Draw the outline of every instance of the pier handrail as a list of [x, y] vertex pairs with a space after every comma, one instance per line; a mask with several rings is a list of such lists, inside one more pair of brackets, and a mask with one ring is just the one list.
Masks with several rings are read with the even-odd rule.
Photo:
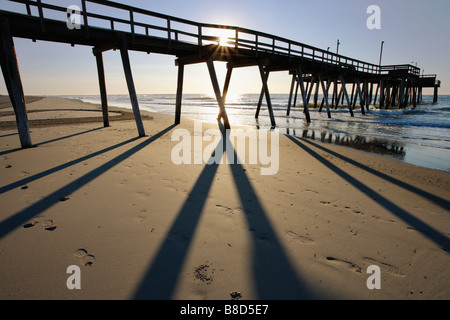
[[[156, 37], [150, 34], [153, 29], [165, 34], [163, 38], [167, 40], [169, 45], [174, 42], [186, 42], [201, 47], [215, 43], [219, 44], [221, 40], [220, 33], [226, 30], [231, 32], [230, 36], [226, 37], [226, 46], [234, 47], [236, 50], [243, 49], [254, 51], [256, 55], [263, 52], [275, 55], [282, 55], [291, 58], [299, 58], [321, 63], [336, 67], [348, 68], [354, 71], [369, 74], [380, 74], [395, 70], [405, 70], [412, 75], [420, 75], [420, 69], [411, 65], [381, 66], [341, 55], [302, 43], [266, 33], [239, 27], [214, 24], [200, 23], [143, 9], [115, 2], [102, 0], [80, 0], [82, 5], [80, 12], [82, 22], [87, 34], [90, 27], [103, 28], [93, 24], [89, 24], [89, 19], [103, 20], [109, 22], [109, 30], [128, 32], [134, 34], [145, 35], [138, 32], [138, 28], [144, 28], [146, 36]], [[45, 24], [44, 9], [62, 12], [66, 12], [68, 8], [46, 3], [41, 0], [8, 0], [10, 1], [25, 4], [28, 15], [32, 16], [31, 6], [36, 7], [43, 31], [45, 32]], [[128, 12], [129, 19], [113, 17], [91, 12], [87, 9], [86, 2], [122, 10]], [[161, 25], [150, 24], [136, 20], [136, 14], [161, 19]], [[118, 24], [128, 25], [131, 30], [127, 31], [115, 29]], [[213, 29], [215, 33], [208, 33], [209, 29]], [[195, 31], [188, 31], [194, 27]]]

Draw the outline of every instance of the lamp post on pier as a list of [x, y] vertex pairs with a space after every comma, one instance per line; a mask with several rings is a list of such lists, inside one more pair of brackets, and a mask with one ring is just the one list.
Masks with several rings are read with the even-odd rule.
[[383, 49], [384, 41], [382, 41], [381, 44], [380, 55], [379, 62], [379, 66], [381, 66], [381, 62]]

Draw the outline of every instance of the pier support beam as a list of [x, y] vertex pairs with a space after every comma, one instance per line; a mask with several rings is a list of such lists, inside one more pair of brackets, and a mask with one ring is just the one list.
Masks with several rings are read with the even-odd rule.
[[[227, 72], [224, 84], [224, 87], [222, 92], [222, 96], [224, 105], [225, 105], [226, 101], [227, 94], [231, 78], [233, 67], [229, 66], [227, 66]], [[220, 110], [219, 111], [218, 118], [217, 118], [219, 122], [222, 117]]]
[[294, 72], [292, 76], [292, 77], [290, 90], [288, 103], [286, 116], [289, 116], [290, 114], [290, 110], [293, 96], [294, 88], [295, 84], [296, 86], [296, 76]]
[[[263, 86], [264, 96], [265, 94], [268, 109], [272, 127], [276, 126], [276, 123], [275, 118], [273, 112], [270, 94], [269, 92], [267, 80], [268, 80], [268, 74], [269, 73], [265, 72], [264, 67], [260, 61], [258, 65]], [[257, 115], [259, 115], [259, 111], [260, 105], [258, 105]]]
[[437, 103], [438, 99], [438, 88], [436, 85], [434, 88], [433, 101], [433, 103]]
[[215, 69], [214, 64], [212, 59], [210, 59], [206, 61], [210, 76], [212, 84], [219, 107], [219, 112], [221, 119], [222, 117], [224, 128], [226, 129], [230, 129], [230, 125], [229, 122], [225, 108], [225, 104], [219, 86]]
[[315, 90], [313, 101], [314, 101], [314, 108], [317, 108], [318, 93], [319, 89], [319, 79], [317, 79]]
[[96, 58], [96, 61], [99, 81], [99, 85], [101, 101], [103, 118], [104, 127], [110, 127], [109, 120], [108, 108], [107, 97], [106, 86], [103, 60], [101, 51], [97, 52], [96, 52], [94, 48], [94, 54]]
[[405, 78], [402, 78], [400, 82], [399, 91], [398, 104], [399, 108], [404, 108], [406, 104], [405, 101], [406, 80]]
[[8, 93], [14, 110], [19, 137], [22, 149], [32, 147], [32, 143], [29, 130], [25, 101], [17, 59], [15, 52], [13, 39], [10, 32], [8, 19], [0, 18], [0, 63]]
[[175, 115], [175, 119], [174, 123], [176, 124], [180, 124], [181, 115], [182, 95], [183, 88], [184, 72], [184, 64], [180, 63], [178, 63], [178, 68], [177, 89], [176, 98]]
[[356, 77], [357, 91], [359, 95], [360, 101], [361, 112], [364, 116], [365, 114], [364, 105], [364, 101], [363, 94], [361, 90], [361, 85], [359, 77], [357, 79]]
[[340, 73], [340, 79], [343, 92], [344, 95], [346, 99], [349, 109], [350, 114], [352, 117], [354, 116], [352, 107], [351, 100], [350, 101], [349, 96], [346, 88], [346, 84], [343, 76]]
[[309, 108], [307, 100], [305, 88], [303, 78], [303, 74], [302, 70], [301, 65], [298, 65], [297, 68], [297, 74], [298, 80], [300, 87], [303, 103], [304, 107], [304, 111], [307, 122], [308, 123], [312, 122], [311, 121], [309, 112]]
[[136, 123], [139, 136], [144, 138], [145, 132], [140, 112], [137, 96], [132, 75], [127, 46], [126, 39], [125, 37], [120, 37], [119, 42], [121, 55], [124, 71], [129, 93], [131, 103]]
[[381, 110], [384, 106], [384, 81], [382, 80], [380, 81], [379, 90], [380, 90], [379, 97], [379, 107]]
[[324, 100], [326, 105], [327, 113], [328, 118], [331, 118], [330, 107], [329, 108], [328, 93], [329, 87], [328, 85], [332, 82], [328, 82], [328, 84], [326, 87], [324, 81], [323, 76], [320, 72], [318, 76], [319, 78], [319, 82], [320, 82], [323, 94], [323, 100]]
[[414, 81], [413, 80], [412, 87], [412, 98], [413, 108], [416, 108], [417, 102], [417, 98], [416, 89]]

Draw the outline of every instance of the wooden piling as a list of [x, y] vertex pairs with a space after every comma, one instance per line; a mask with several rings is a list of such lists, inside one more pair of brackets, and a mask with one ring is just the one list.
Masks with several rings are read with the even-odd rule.
[[286, 116], [288, 116], [290, 115], [290, 111], [292, 99], [293, 97], [294, 86], [296, 83], [295, 77], [296, 78], [295, 72], [294, 74], [293, 72], [291, 83], [289, 96], [287, 109]]
[[308, 124], [309, 123], [311, 122], [309, 111], [309, 107], [308, 104], [306, 97], [306, 93], [303, 78], [303, 74], [301, 65], [299, 64], [297, 67], [297, 73], [298, 81], [299, 83], [302, 96], [302, 98], [304, 106], [304, 113]]
[[384, 81], [382, 80], [380, 81], [379, 90], [380, 91], [379, 98], [379, 107], [381, 110], [384, 106]]
[[263, 66], [261, 61], [259, 61], [258, 66], [260, 73], [261, 78], [263, 85], [264, 94], [266, 98], [267, 105], [272, 126], [276, 126], [276, 123], [275, 118], [273, 112], [270, 94], [269, 92], [267, 80], [268, 80], [268, 76], [264, 69], [264, 66]]
[[[260, 93], [260, 94], [256, 110], [255, 115], [255, 119], [258, 119], [260, 111], [262, 104], [262, 102], [264, 98], [265, 91], [264, 87], [264, 83], [263, 82], [262, 87]], [[267, 83], [270, 73], [268, 70], [266, 73], [265, 71], [265, 77]]]
[[438, 99], [438, 86], [434, 86], [433, 102], [433, 103], [437, 103]]
[[96, 51], [94, 47], [94, 54], [96, 58], [97, 69], [98, 73], [99, 85], [101, 101], [102, 109], [103, 121], [104, 127], [110, 127], [109, 120], [108, 108], [107, 97], [106, 86], [103, 60], [101, 51]]
[[351, 103], [346, 87], [346, 83], [344, 78], [342, 74], [340, 74], [341, 85], [343, 90], [343, 93], [347, 101], [348, 106], [350, 113], [350, 114], [352, 117], [354, 116]]
[[176, 97], [175, 118], [174, 124], [180, 124], [181, 118], [182, 95], [183, 90], [184, 72], [184, 64], [182, 63], [178, 63], [177, 87]]
[[357, 92], [359, 96], [360, 102], [361, 113], [364, 115], [365, 115], [364, 105], [364, 101], [363, 94], [361, 90], [361, 83], [359, 77], [357, 77], [356, 80], [357, 88]]
[[313, 98], [314, 104], [314, 108], [317, 108], [318, 93], [319, 89], [319, 80], [318, 78], [316, 84], [315, 88], [314, 99]]
[[129, 59], [127, 44], [125, 36], [119, 36], [119, 42], [120, 50], [124, 71], [129, 93], [131, 103], [139, 136], [144, 138], [145, 132], [140, 112], [137, 96], [132, 75], [131, 67]]
[[220, 90], [214, 65], [213, 61], [211, 58], [206, 61], [210, 76], [213, 88], [219, 107], [221, 118], [223, 120], [223, 124], [225, 129], [230, 129], [230, 125], [229, 122], [225, 108], [225, 103], [224, 105], [223, 97]]
[[25, 101], [23, 89], [16, 55], [14, 47], [14, 43], [10, 31], [8, 18], [0, 18], [0, 63], [8, 93], [14, 110], [21, 148], [27, 148], [32, 147], [32, 143], [29, 128]]
[[[227, 72], [224, 84], [224, 87], [222, 91], [222, 94], [224, 105], [226, 104], [226, 99], [228, 91], [232, 73], [233, 69], [233, 67], [229, 66], [227, 68]], [[219, 122], [222, 116], [220, 110], [219, 111], [218, 118]]]
[[320, 72], [318, 75], [322, 90], [323, 94], [323, 99], [322, 103], [325, 102], [327, 111], [327, 114], [328, 118], [331, 118], [330, 107], [329, 108], [328, 94], [329, 86], [330, 82], [329, 81], [326, 87], [325, 85], [323, 77], [323, 76]]

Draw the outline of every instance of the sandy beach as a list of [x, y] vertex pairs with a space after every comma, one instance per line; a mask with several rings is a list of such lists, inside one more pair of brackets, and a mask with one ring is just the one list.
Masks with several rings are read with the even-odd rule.
[[[147, 136], [139, 139], [131, 111], [110, 108], [111, 127], [103, 128], [100, 106], [57, 97], [35, 97], [27, 100], [32, 140], [36, 148], [21, 149], [9, 101], [2, 100], [0, 108], [0, 299], [190, 299], [194, 300], [309, 299], [450, 299], [450, 172], [417, 167], [389, 158], [345, 147], [283, 135], [279, 135], [279, 169], [276, 175], [261, 175], [260, 164], [174, 164], [170, 154], [178, 142], [171, 139], [174, 130], [185, 129], [193, 135], [195, 120], [183, 118], [180, 125], [173, 125], [174, 116], [142, 112]], [[67, 268], [72, 265], [80, 266], [81, 289], [69, 289]], [[375, 265], [380, 269], [380, 289], [368, 289], [368, 267]], [[202, 123], [203, 132], [219, 127], [214, 123]]]

